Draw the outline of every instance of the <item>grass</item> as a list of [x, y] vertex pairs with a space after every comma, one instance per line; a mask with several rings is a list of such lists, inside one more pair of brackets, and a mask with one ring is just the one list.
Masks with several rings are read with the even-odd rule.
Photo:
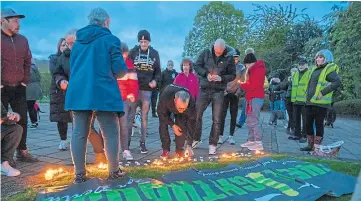
[[[180, 164], [164, 167], [155, 166], [141, 167], [137, 167], [125, 168], [128, 175], [134, 178], [152, 178], [156, 179], [160, 177], [164, 174], [168, 172], [177, 171], [187, 169], [191, 167], [198, 169], [208, 169], [219, 168], [224, 167], [232, 163], [235, 163], [240, 165], [248, 163], [253, 161], [258, 158], [248, 159], [244, 159], [223, 159], [218, 162], [207, 162], [191, 164]], [[269, 157], [278, 160], [286, 158], [295, 158], [299, 160], [315, 163], [327, 164], [332, 170], [341, 172], [350, 175], [357, 177], [359, 172], [361, 168], [361, 164], [357, 163], [335, 160], [324, 159], [320, 158], [300, 157], [294, 157], [281, 154], [283, 155], [273, 155]], [[29, 188], [18, 194], [11, 196], [3, 200], [12, 201], [35, 200], [39, 188], [57, 186], [66, 185], [71, 183], [73, 179], [73, 175], [71, 174], [60, 178], [56, 180], [35, 186]], [[351, 195], [346, 195], [339, 198], [332, 197], [326, 196], [321, 197], [318, 201], [347, 201], [351, 199]], [[97, 177], [104, 178], [107, 176], [105, 171], [100, 171], [96, 169], [92, 169], [87, 176], [93, 177]], [[40, 180], [41, 179], [42, 175], [38, 175]]]

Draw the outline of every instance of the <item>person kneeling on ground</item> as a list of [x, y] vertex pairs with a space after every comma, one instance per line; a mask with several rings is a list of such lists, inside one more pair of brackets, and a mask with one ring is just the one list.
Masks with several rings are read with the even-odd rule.
[[[168, 130], [168, 124], [172, 127], [174, 132], [176, 136], [176, 151], [177, 157], [181, 157], [185, 156], [191, 157], [193, 156], [192, 145], [196, 119], [196, 115], [192, 114], [196, 111], [195, 108], [195, 99], [191, 96], [189, 90], [179, 85], [171, 84], [166, 87], [163, 91], [160, 97], [159, 104], [157, 110], [159, 118], [159, 130], [163, 151], [161, 158], [169, 158], [171, 139]], [[187, 148], [185, 154], [183, 148], [186, 139], [187, 143]], [[175, 123], [171, 118], [173, 112], [175, 119]]]
[[13, 159], [14, 153], [16, 148], [19, 144], [21, 139], [23, 130], [20, 125], [16, 124], [20, 119], [20, 115], [16, 113], [8, 113], [2, 103], [1, 104], [1, 146], [1, 174], [8, 176], [16, 176], [20, 175], [20, 171], [14, 168], [16, 165]]

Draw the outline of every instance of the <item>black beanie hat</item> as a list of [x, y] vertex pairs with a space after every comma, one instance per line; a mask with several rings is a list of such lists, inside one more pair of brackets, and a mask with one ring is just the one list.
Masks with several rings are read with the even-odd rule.
[[239, 57], [240, 55], [240, 51], [237, 49], [235, 49], [235, 55], [234, 53], [233, 57]]
[[244, 59], [244, 64], [248, 64], [257, 62], [257, 60], [254, 54], [252, 53], [250, 53], [246, 55]]
[[151, 41], [150, 34], [147, 30], [140, 30], [138, 33], [138, 42], [141, 40], [148, 40], [149, 42]]

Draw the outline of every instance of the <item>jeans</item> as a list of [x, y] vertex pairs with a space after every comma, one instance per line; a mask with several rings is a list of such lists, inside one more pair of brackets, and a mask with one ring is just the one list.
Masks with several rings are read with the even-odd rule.
[[121, 149], [124, 151], [129, 149], [130, 144], [134, 118], [135, 118], [136, 106], [137, 106], [136, 102], [133, 103], [127, 100], [125, 100], [124, 103], [124, 114], [123, 116], [119, 118], [120, 130], [120, 135]]
[[[74, 123], [73, 133], [71, 141], [71, 153], [75, 169], [75, 174], [86, 174], [85, 163], [87, 143], [87, 139], [90, 131], [92, 117], [93, 111], [73, 111], [73, 125]], [[116, 172], [119, 168], [119, 153], [120, 149], [119, 136], [119, 118], [116, 112], [104, 112], [98, 111], [94, 113], [98, 120], [101, 131], [104, 140], [106, 159], [107, 157], [109, 172]]]
[[141, 143], [145, 143], [145, 139], [147, 134], [148, 113], [150, 108], [152, 91], [144, 91], [140, 90], [139, 93], [138, 102], [140, 103], [141, 111], [141, 136], [140, 141]]
[[274, 123], [277, 121], [278, 117], [276, 119], [275, 116], [276, 114], [280, 114], [277, 112], [281, 112], [285, 120], [286, 116], [286, 112], [285, 107], [284, 100], [277, 100], [273, 102], [271, 100], [270, 103], [270, 108], [271, 114], [269, 122]]
[[213, 145], [216, 146], [218, 141], [219, 136], [221, 131], [221, 124], [223, 108], [224, 93], [223, 89], [222, 91], [210, 89], [201, 89], [201, 91], [199, 97], [196, 102], [196, 116], [197, 116], [195, 133], [194, 135], [194, 139], [195, 141], [199, 141], [201, 140], [202, 130], [202, 120], [204, 111], [205, 111], [210, 103], [212, 103], [212, 121], [213, 121], [210, 135], [209, 140], [209, 145]]
[[1, 90], [1, 101], [3, 104], [6, 110], [8, 110], [9, 103], [13, 111], [19, 114], [21, 118], [20, 119], [18, 123], [23, 128], [21, 140], [18, 146], [18, 149], [22, 150], [26, 150], [27, 148], [26, 144], [27, 132], [27, 112], [26, 91], [26, 87], [22, 86], [23, 85], [20, 85], [16, 86], [4, 86]]
[[152, 113], [155, 114], [157, 110], [157, 107], [156, 109], [157, 105], [158, 95], [159, 94], [157, 90], [155, 88], [152, 92], [151, 97], [151, 101]]
[[248, 135], [248, 141], [261, 141], [262, 137], [262, 133], [260, 128], [259, 125], [259, 120], [261, 109], [264, 103], [264, 99], [258, 98], [254, 98], [247, 102], [250, 108], [251, 107], [247, 113], [247, 118], [246, 123], [248, 127], [249, 130]]
[[225, 120], [227, 115], [228, 107], [231, 115], [230, 128], [229, 136], [233, 136], [234, 134], [237, 118], [238, 110], [238, 106], [239, 98], [235, 95], [230, 93], [225, 96], [224, 95], [223, 110], [221, 125], [221, 130], [220, 135], [223, 136], [224, 128], [225, 124]]
[[247, 105], [245, 97], [242, 101], [242, 106], [241, 110], [242, 108], [241, 114], [239, 118], [238, 123], [240, 126], [243, 126], [245, 122], [247, 117], [246, 114], [246, 103]]
[[8, 160], [14, 159], [13, 158], [15, 151], [19, 144], [22, 136], [22, 126], [18, 125], [19, 124], [9, 125], [4, 125], [3, 123], [1, 130], [1, 163], [5, 161], [10, 161]]
[[313, 126], [315, 123], [316, 132], [316, 136], [318, 136], [323, 137], [324, 133], [324, 120], [327, 112], [327, 108], [324, 108], [316, 106], [306, 106], [306, 134], [309, 135], [314, 135], [314, 130]]

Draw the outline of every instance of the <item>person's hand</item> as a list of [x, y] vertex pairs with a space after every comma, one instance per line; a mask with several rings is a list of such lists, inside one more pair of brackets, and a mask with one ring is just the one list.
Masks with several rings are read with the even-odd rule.
[[3, 88], [4, 86], [5, 85], [0, 85], [0, 88]]
[[25, 83], [21, 82], [21, 85], [25, 87], [27, 86]]
[[68, 85], [68, 81], [64, 80], [62, 80], [60, 84], [60, 88], [63, 90], [66, 90]]
[[324, 97], [323, 96], [321, 92], [318, 94], [318, 95], [317, 99], [320, 100]]
[[209, 73], [207, 76], [207, 78], [209, 82], [213, 81], [213, 75]]
[[218, 75], [214, 75], [213, 77], [213, 81], [217, 81], [218, 82], [222, 81], [222, 78]]
[[18, 122], [20, 119], [20, 115], [18, 113], [10, 112], [7, 114], [8, 120]]
[[157, 85], [156, 81], [154, 80], [152, 80], [149, 84], [149, 85], [151, 88], [155, 88]]
[[292, 76], [289, 76], [288, 79], [288, 81], [292, 81]]
[[180, 127], [175, 124], [172, 126], [174, 132], [176, 136], [182, 136], [182, 131]]
[[135, 102], [135, 96], [133, 94], [129, 94], [127, 97], [128, 100], [133, 103]]

